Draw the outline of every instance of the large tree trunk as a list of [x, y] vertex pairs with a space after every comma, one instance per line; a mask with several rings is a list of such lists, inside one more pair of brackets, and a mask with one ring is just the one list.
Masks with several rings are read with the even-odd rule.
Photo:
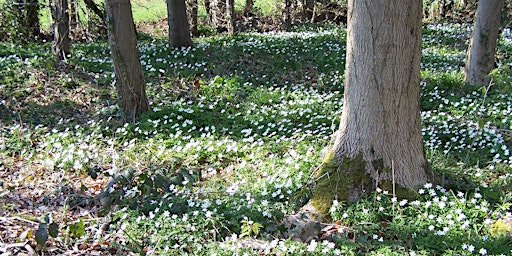
[[410, 190], [427, 182], [428, 163], [425, 157], [420, 124], [420, 70], [422, 15], [422, 0], [348, 0], [348, 27], [346, 77], [344, 93], [344, 105], [339, 129], [334, 144], [325, 157], [321, 168], [315, 175], [317, 181], [315, 192], [310, 203], [321, 213], [326, 215], [334, 200], [351, 201], [358, 200], [362, 194], [370, 192], [379, 187], [395, 193], [399, 197], [408, 197]]
[[120, 108], [123, 113], [123, 120], [126, 122], [134, 122], [139, 115], [149, 109], [144, 83], [142, 67], [141, 67], [137, 45], [130, 0], [106, 0], [107, 23], [109, 23], [108, 34], [115, 74], [118, 80], [117, 84], [117, 88]]
[[172, 47], [183, 47], [192, 46], [192, 42], [190, 32], [190, 27], [188, 21], [185, 0], [167, 0], [168, 23], [169, 27], [169, 45]]
[[54, 30], [54, 41], [52, 47], [52, 52], [55, 58], [58, 62], [65, 60], [70, 52], [70, 40], [69, 35], [70, 29], [69, 25], [68, 2], [67, 0], [53, 0], [53, 8]]
[[501, 11], [505, 0], [480, 0], [478, 5], [475, 22], [470, 44], [468, 57], [465, 70], [465, 81], [474, 86], [485, 85], [489, 84], [490, 80], [488, 75], [495, 65], [495, 51], [501, 23]]

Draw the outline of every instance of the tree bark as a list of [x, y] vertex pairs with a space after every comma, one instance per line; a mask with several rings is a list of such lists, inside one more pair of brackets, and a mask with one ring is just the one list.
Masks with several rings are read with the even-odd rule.
[[67, 0], [53, 0], [53, 8], [54, 30], [54, 41], [52, 47], [52, 52], [55, 59], [59, 62], [64, 61], [70, 53], [70, 40], [69, 35], [70, 29], [69, 25], [68, 2]]
[[226, 25], [228, 34], [232, 35], [233, 34], [234, 34], [235, 27], [234, 6], [234, 0], [226, 0]]
[[70, 22], [70, 27], [73, 28], [77, 28], [79, 23], [79, 19], [78, 15], [77, 4], [76, 0], [70, 0], [69, 3]]
[[248, 14], [252, 13], [253, 10], [254, 0], [246, 0], [244, 8], [244, 15], [248, 15]]
[[188, 10], [190, 11], [187, 11], [190, 23], [190, 32], [192, 36], [197, 36], [199, 35], [198, 30], [198, 1], [196, 0], [188, 0]]
[[210, 25], [212, 24], [212, 16], [211, 5], [211, 1], [209, 0], [204, 0], [204, 5], [207, 18], [207, 24]]
[[321, 169], [314, 175], [317, 181], [315, 193], [310, 203], [321, 213], [326, 215], [334, 200], [347, 201], [356, 201], [365, 193], [373, 191], [378, 187], [391, 191], [399, 197], [408, 197], [411, 190], [427, 182], [428, 163], [425, 156], [420, 125], [420, 70], [422, 15], [422, 0], [348, 0], [348, 21], [346, 78], [344, 92], [344, 105], [339, 129], [333, 145], [325, 157]]
[[168, 21], [169, 31], [169, 45], [172, 47], [185, 47], [192, 46], [192, 42], [190, 34], [190, 29], [187, 16], [185, 0], [167, 0]]
[[473, 86], [488, 85], [491, 79], [488, 76], [495, 64], [495, 56], [497, 40], [499, 35], [499, 31], [501, 23], [501, 11], [505, 0], [480, 0], [478, 6], [472, 35], [470, 44], [468, 57], [465, 69], [465, 81]]
[[314, 12], [316, 0], [305, 0], [304, 11], [304, 17], [306, 20], [311, 22], [313, 20], [314, 16]]
[[27, 11], [26, 15], [27, 25], [30, 31], [30, 35], [34, 41], [36, 39], [41, 35], [40, 28], [39, 12], [40, 6], [38, 0], [28, 0]]
[[283, 13], [283, 28], [285, 31], [289, 31], [291, 30], [291, 26], [292, 20], [291, 22], [292, 17], [291, 10], [292, 0], [284, 0], [283, 6], [284, 4]]
[[106, 0], [106, 7], [108, 30], [108, 34], [115, 74], [118, 80], [117, 87], [120, 108], [123, 113], [123, 120], [126, 122], [134, 122], [139, 115], [149, 109], [148, 101], [146, 95], [142, 67], [141, 67], [137, 45], [130, 0]]
[[101, 10], [100, 9], [93, 0], [84, 0], [85, 5], [86, 3], [87, 8], [91, 10], [103, 21], [105, 20], [105, 13]]

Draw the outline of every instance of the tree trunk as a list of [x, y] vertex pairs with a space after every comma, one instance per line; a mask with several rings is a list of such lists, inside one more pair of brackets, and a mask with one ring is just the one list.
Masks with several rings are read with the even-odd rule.
[[36, 39], [40, 36], [40, 29], [39, 10], [40, 6], [38, 2], [38, 0], [28, 0], [27, 4], [28, 2], [26, 15], [27, 25], [30, 31], [30, 35], [34, 41]]
[[304, 12], [304, 16], [307, 21], [312, 21], [313, 17], [314, 17], [314, 13], [315, 5], [316, 0], [305, 0]]
[[131, 5], [129, 0], [106, 0], [107, 23], [109, 23], [108, 34], [114, 68], [117, 79], [117, 88], [120, 108], [123, 113], [123, 120], [126, 122], [134, 122], [139, 115], [149, 109], [142, 69], [140, 62], [135, 33]]
[[189, 0], [188, 3], [188, 10], [190, 11], [187, 11], [190, 22], [190, 31], [192, 36], [197, 36], [199, 35], [198, 30], [198, 1], [196, 0]]
[[226, 25], [228, 34], [232, 35], [233, 34], [234, 34], [235, 27], [234, 6], [234, 0], [226, 0]]
[[103, 21], [105, 21], [105, 13], [101, 10], [100, 9], [93, 0], [84, 0], [85, 5], [86, 3], [87, 8], [91, 10]]
[[470, 44], [468, 57], [465, 69], [465, 81], [473, 86], [488, 85], [491, 79], [488, 76], [495, 64], [495, 51], [501, 23], [501, 11], [505, 0], [480, 0], [478, 6], [472, 35]]
[[190, 34], [190, 27], [188, 21], [186, 9], [186, 5], [185, 0], [167, 0], [168, 23], [169, 27], [169, 45], [172, 47], [185, 47], [192, 46], [192, 42]]
[[244, 8], [244, 15], [248, 15], [250, 12], [251, 14], [253, 10], [254, 0], [246, 0]]
[[291, 18], [292, 20], [291, 13], [291, 4], [292, 0], [284, 0], [283, 17], [283, 29], [286, 31], [290, 31], [291, 27]]
[[411, 189], [416, 188], [427, 182], [427, 173], [428, 165], [424, 151], [420, 123], [420, 71], [422, 12], [422, 0], [348, 0], [348, 20], [346, 77], [344, 93], [344, 105], [339, 129], [333, 145], [325, 157], [322, 166], [315, 175], [316, 189], [310, 203], [322, 214], [326, 214], [334, 200], [347, 201], [356, 201], [365, 193], [373, 191], [379, 187], [394, 193], [399, 197], [408, 197]]
[[67, 0], [53, 0], [53, 7], [54, 29], [54, 41], [52, 47], [52, 52], [55, 58], [58, 62], [65, 60], [70, 52], [70, 42], [69, 33], [70, 29], [69, 25], [68, 2]]
[[212, 16], [211, 5], [211, 1], [209, 0], [204, 0], [204, 5], [207, 18], [207, 24], [210, 25], [212, 24]]
[[77, 4], [76, 0], [71, 0], [69, 4], [70, 22], [70, 27], [73, 28], [77, 28], [79, 23], [79, 19], [78, 15]]

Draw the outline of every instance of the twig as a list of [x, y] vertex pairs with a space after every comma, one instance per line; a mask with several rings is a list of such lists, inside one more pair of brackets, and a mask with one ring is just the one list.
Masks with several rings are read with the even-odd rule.
[[40, 223], [29, 220], [21, 218], [21, 217], [16, 216], [14, 217], [0, 217], [0, 220], [3, 222], [9, 221], [16, 220], [28, 223], [35, 225], [37, 225]]
[[26, 243], [24, 247], [29, 253], [29, 255], [33, 256], [37, 255], [37, 253], [30, 244]]

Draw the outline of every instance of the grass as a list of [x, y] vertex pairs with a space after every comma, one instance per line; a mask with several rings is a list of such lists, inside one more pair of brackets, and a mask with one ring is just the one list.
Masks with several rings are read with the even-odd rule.
[[[18, 225], [14, 217], [35, 221], [49, 211], [60, 233], [45, 242], [47, 252], [54, 245], [60, 253], [77, 246], [106, 253], [175, 255], [179, 254], [224, 255], [243, 254], [318, 255], [480, 255], [509, 255], [512, 249], [510, 225], [503, 222], [511, 214], [512, 134], [509, 58], [505, 57], [512, 45], [509, 31], [505, 30], [499, 46], [499, 67], [493, 74], [494, 84], [486, 90], [465, 86], [461, 72], [470, 31], [465, 25], [425, 25], [422, 62], [422, 127], [427, 155], [434, 170], [444, 176], [441, 184], [425, 184], [413, 201], [395, 199], [390, 191], [377, 191], [353, 204], [338, 203], [330, 210], [334, 223], [310, 241], [303, 242], [282, 238], [285, 228], [279, 223], [283, 216], [296, 212], [312, 192], [310, 175], [320, 162], [322, 152], [339, 123], [343, 96], [343, 74], [346, 31], [342, 26], [305, 26], [290, 32], [253, 33], [197, 39], [195, 48], [169, 49], [165, 40], [149, 38], [139, 44], [151, 108], [136, 124], [124, 124], [119, 121], [113, 77], [107, 42], [75, 44], [68, 68], [57, 68], [47, 62], [50, 44], [17, 46], [0, 44], [0, 174], [2, 210], [6, 215], [5, 230], [20, 230], [1, 235], [6, 244], [24, 240], [34, 245], [34, 230], [46, 230], [28, 222]], [[100, 206], [92, 200], [116, 172], [124, 174]], [[267, 240], [261, 249], [250, 249], [242, 243], [251, 237]]]

